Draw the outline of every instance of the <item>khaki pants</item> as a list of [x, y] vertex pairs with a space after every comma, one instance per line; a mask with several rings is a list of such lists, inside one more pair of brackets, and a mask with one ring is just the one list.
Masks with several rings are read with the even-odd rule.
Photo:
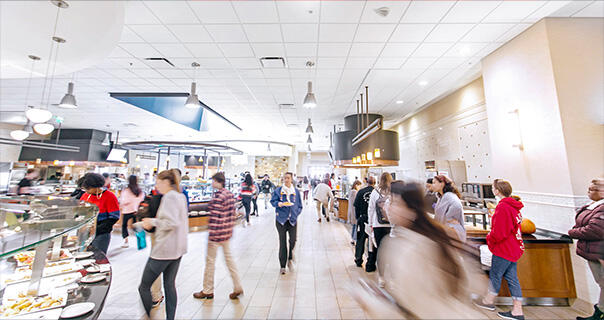
[[[160, 275], [153, 283], [151, 287], [151, 291], [152, 299], [155, 302], [159, 301], [163, 295], [162, 292], [162, 276]], [[155, 243], [155, 238], [154, 233], [150, 233], [151, 245], [153, 247]]]
[[330, 211], [330, 205], [329, 201], [325, 202], [322, 202], [316, 199], [315, 198], [316, 205], [317, 215], [319, 219], [321, 219], [322, 213], [322, 205], [325, 210], [325, 213], [327, 217], [329, 217]]
[[215, 263], [218, 247], [222, 247], [225, 260], [227, 267], [228, 268], [233, 282], [234, 292], [238, 292], [242, 291], [242, 288], [236, 266], [231, 253], [229, 244], [229, 240], [221, 242], [208, 241], [208, 245], [205, 270], [204, 275], [203, 292], [207, 294], [213, 293], [214, 289], [214, 281]]

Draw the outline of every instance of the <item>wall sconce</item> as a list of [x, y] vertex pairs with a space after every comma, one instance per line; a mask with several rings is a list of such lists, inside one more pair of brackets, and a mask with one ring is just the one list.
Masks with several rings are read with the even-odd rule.
[[54, 164], [55, 166], [59, 164], [59, 160], [54, 160], [53, 162], [53, 166]]
[[381, 153], [379, 148], [376, 148], [374, 151], [374, 156], [375, 158], [379, 158], [381, 157]]
[[512, 147], [517, 147], [520, 151], [524, 149], [522, 138], [520, 122], [519, 113], [519, 109], [515, 109], [508, 112], [509, 121], [508, 132], [508, 137], [512, 143]]
[[373, 159], [373, 154], [370, 150], [368, 153], [367, 151], [366, 157], [368, 161], [372, 161]]

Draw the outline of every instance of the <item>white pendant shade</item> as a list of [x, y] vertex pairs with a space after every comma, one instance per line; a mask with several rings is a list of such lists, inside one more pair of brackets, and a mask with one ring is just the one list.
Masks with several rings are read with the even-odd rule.
[[193, 109], [196, 109], [201, 107], [198, 96], [196, 93], [196, 83], [192, 81], [191, 88], [191, 92], [188, 97], [185, 103], [185, 107]]
[[54, 129], [54, 127], [52, 124], [46, 123], [38, 123], [33, 126], [33, 129], [37, 134], [42, 135], [47, 135], [51, 133]]
[[18, 129], [20, 130], [14, 130], [10, 132], [10, 135], [13, 139], [21, 141], [26, 139], [29, 136], [29, 132], [22, 130]]
[[317, 104], [315, 95], [312, 92], [312, 83], [310, 80], [308, 83], [308, 90], [303, 103], [304, 107], [309, 108], [315, 108]]
[[52, 118], [52, 113], [49, 111], [45, 109], [35, 108], [29, 108], [25, 113], [27, 118], [31, 121], [35, 123], [42, 123], [46, 122]]
[[77, 108], [77, 105], [75, 97], [73, 94], [73, 91], [74, 85], [71, 81], [68, 85], [68, 91], [65, 95], [61, 100], [59, 104], [59, 107], [67, 109], [73, 109]]

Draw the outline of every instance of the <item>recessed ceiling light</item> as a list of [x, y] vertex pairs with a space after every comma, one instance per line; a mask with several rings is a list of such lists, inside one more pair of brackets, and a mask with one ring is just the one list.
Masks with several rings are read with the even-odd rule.
[[404, 101], [400, 100], [398, 100], [397, 99], [396, 104], [403, 104]]
[[420, 86], [426, 86], [428, 83], [428, 81], [423, 80], [418, 83]]

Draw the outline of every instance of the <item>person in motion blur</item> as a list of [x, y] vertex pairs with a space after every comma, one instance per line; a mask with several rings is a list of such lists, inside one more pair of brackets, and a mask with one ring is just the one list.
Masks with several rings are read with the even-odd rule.
[[520, 320], [524, 319], [522, 307], [522, 293], [517, 274], [517, 262], [524, 253], [524, 245], [520, 228], [522, 217], [520, 211], [523, 207], [519, 197], [512, 195], [512, 187], [509, 182], [501, 179], [495, 179], [493, 185], [493, 194], [500, 199], [491, 220], [491, 230], [486, 238], [488, 247], [492, 254], [492, 263], [489, 275], [489, 288], [485, 297], [472, 300], [476, 306], [491, 311], [496, 311], [494, 301], [500, 291], [502, 278], [506, 279], [513, 301], [513, 307], [511, 311], [497, 313], [503, 319]]
[[120, 196], [120, 200], [122, 224], [122, 235], [123, 241], [122, 248], [128, 248], [129, 246], [128, 238], [129, 234], [128, 229], [128, 224], [129, 220], [132, 220], [132, 224], [136, 222], [136, 214], [138, 210], [139, 205], [143, 200], [145, 196], [144, 192], [140, 188], [138, 184], [138, 179], [136, 175], [130, 175], [128, 179], [128, 186], [122, 192]]
[[103, 178], [104, 176], [105, 182], [105, 183], [103, 187], [107, 190], [110, 190], [111, 188], [111, 178], [109, 173], [105, 172], [106, 173], [102, 173]]
[[316, 203], [316, 207], [318, 219], [317, 221], [320, 222], [322, 221], [321, 214], [324, 215], [328, 223], [330, 220], [329, 215], [331, 208], [331, 204], [333, 201], [334, 196], [331, 188], [328, 184], [330, 180], [326, 179], [321, 183], [314, 189], [314, 193], [313, 197]]
[[105, 180], [103, 176], [96, 173], [88, 173], [84, 176], [83, 187], [86, 191], [81, 197], [80, 200], [97, 205], [99, 209], [96, 226], [95, 237], [90, 246], [95, 247], [106, 254], [111, 240], [111, 232], [114, 224], [119, 220], [120, 214], [119, 203], [117, 197], [110, 191], [104, 190]]
[[461, 201], [461, 195], [451, 179], [443, 175], [438, 175], [433, 178], [432, 190], [437, 193], [438, 200], [434, 206], [435, 220], [446, 227], [454, 230], [459, 240], [465, 243], [466, 235], [463, 212], [463, 207]]
[[[386, 212], [385, 202], [390, 195], [390, 186], [392, 181], [392, 177], [390, 173], [384, 172], [380, 177], [378, 188], [373, 190], [370, 195], [368, 207], [368, 224], [372, 234], [368, 234], [371, 244], [371, 250], [368, 254], [368, 259], [365, 268], [366, 272], [374, 272], [376, 269], [376, 264], [378, 252], [382, 239], [390, 232], [391, 228]], [[380, 269], [380, 276], [384, 275]]]
[[310, 187], [310, 182], [307, 176], [304, 176], [302, 179], [301, 189], [303, 192], [303, 199], [305, 202], [308, 201], [308, 197], [311, 186]]
[[251, 201], [252, 207], [253, 209], [251, 215], [259, 216], [257, 201], [259, 195], [260, 189], [260, 187], [256, 180], [253, 181], [254, 187], [254, 192]]
[[589, 198], [592, 202], [578, 209], [575, 219], [576, 224], [568, 233], [571, 238], [578, 239], [577, 246], [577, 254], [587, 260], [589, 267], [596, 282], [600, 288], [599, 300], [594, 306], [594, 313], [588, 317], [577, 317], [576, 320], [599, 320], [604, 319], [604, 265], [601, 263], [604, 258], [604, 178], [597, 178], [592, 180], [588, 188], [588, 194]]
[[[294, 260], [293, 253], [296, 241], [297, 233], [297, 221], [298, 217], [301, 213], [303, 208], [299, 190], [293, 185], [293, 174], [290, 172], [286, 172], [283, 178], [283, 185], [274, 190], [271, 200], [271, 205], [276, 209], [276, 226], [279, 236], [279, 249], [280, 273], [285, 275], [286, 271], [285, 266], [287, 265], [292, 272], [294, 268], [293, 261]], [[287, 235], [289, 235], [289, 249], [288, 247]]]
[[428, 178], [426, 182], [426, 191], [425, 195], [426, 211], [430, 213], [434, 213], [434, 206], [435, 206], [438, 199], [436, 193], [432, 190], [433, 186], [433, 178]]
[[396, 181], [392, 183], [387, 213], [389, 220], [393, 226], [390, 236], [384, 237], [379, 251], [378, 268], [384, 272], [385, 285], [383, 290], [392, 297], [392, 303], [380, 304], [379, 301], [386, 301], [375, 297], [383, 297], [383, 291], [373, 285], [373, 294], [357, 295], [357, 299], [370, 313], [384, 310], [389, 306], [394, 306], [393, 311], [398, 311], [406, 319], [479, 319], [485, 317], [481, 313], [469, 306], [468, 278], [459, 255], [442, 226], [429, 217], [425, 211], [424, 190], [420, 184]]
[[365, 230], [365, 226], [368, 222], [368, 212], [369, 200], [374, 188], [375, 182], [375, 178], [371, 176], [366, 178], [367, 186], [366, 186], [357, 192], [354, 202], [355, 215], [357, 223], [357, 238], [355, 248], [355, 263], [357, 267], [362, 267], [365, 248], [365, 243], [368, 238], [368, 236]]
[[230, 299], [237, 299], [243, 292], [240, 280], [234, 260], [230, 250], [229, 241], [232, 236], [232, 232], [236, 217], [234, 195], [224, 187], [225, 183], [225, 178], [224, 173], [218, 172], [212, 176], [212, 186], [215, 191], [209, 204], [208, 208], [210, 213], [209, 228], [209, 234], [203, 286], [202, 291], [193, 294], [194, 298], [201, 299], [213, 299], [214, 295], [214, 276], [216, 255], [218, 247], [222, 247], [226, 264], [231, 276], [233, 282], [234, 290], [229, 296]]
[[39, 171], [36, 169], [31, 168], [26, 171], [26, 174], [23, 179], [21, 179], [17, 186], [17, 190], [16, 191], [17, 195], [30, 195], [31, 193], [32, 182], [39, 177]]
[[248, 227], [250, 223], [249, 217], [251, 212], [251, 204], [252, 198], [256, 192], [254, 183], [251, 174], [247, 173], [246, 172], [244, 180], [241, 184], [239, 196], [245, 209], [245, 216]]
[[163, 283], [166, 296], [166, 319], [171, 320], [175, 318], [177, 302], [177, 294], [175, 281], [181, 258], [187, 251], [188, 219], [188, 211], [185, 197], [180, 191], [180, 174], [174, 169], [161, 171], [157, 176], [156, 185], [157, 190], [163, 195], [156, 218], [143, 218], [142, 224], [144, 229], [149, 230], [155, 227], [155, 242], [151, 249], [151, 253], [146, 264], [138, 290], [146, 313], [150, 318], [150, 311], [153, 306], [151, 287], [154, 281], [163, 273]]
[[355, 202], [356, 196], [361, 185], [361, 181], [355, 180], [352, 185], [351, 189], [348, 196], [348, 219], [351, 226], [351, 244], [354, 245], [357, 240], [357, 222], [354, 204]]
[[268, 175], [266, 174], [265, 174], [261, 183], [261, 189], [264, 196], [265, 211], [267, 208], [268, 210], [268, 202], [269, 204], [271, 198], [272, 192], [275, 186], [274, 185], [270, 180]]
[[182, 176], [182, 179], [183, 181], [190, 180], [189, 173], [188, 171], [184, 173], [186, 174]]

